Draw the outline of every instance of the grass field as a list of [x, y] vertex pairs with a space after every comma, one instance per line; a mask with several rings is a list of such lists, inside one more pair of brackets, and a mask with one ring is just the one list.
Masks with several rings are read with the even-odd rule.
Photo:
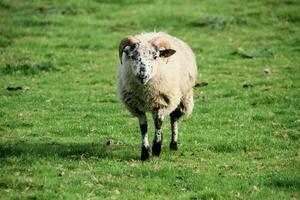
[[[253, 1], [233, 0], [222, 1], [214, 0], [154, 0], [146, 0], [34, 1], [0, 0], [0, 199], [233, 199], [300, 199], [300, 21], [300, 2], [296, 0], [257, 0]], [[139, 160], [141, 142], [138, 123], [120, 103], [116, 94], [116, 80], [119, 41], [126, 35], [155, 30], [165, 31], [186, 41], [193, 49], [197, 57], [199, 73], [199, 82], [207, 81], [209, 86], [195, 90], [195, 108], [191, 117], [181, 122], [179, 139], [180, 147], [178, 152], [169, 152], [170, 131], [169, 120], [164, 123], [164, 142], [161, 158], [143, 162]], [[149, 133], [154, 133], [151, 120]], [[112, 145], [105, 144], [110, 140]]]

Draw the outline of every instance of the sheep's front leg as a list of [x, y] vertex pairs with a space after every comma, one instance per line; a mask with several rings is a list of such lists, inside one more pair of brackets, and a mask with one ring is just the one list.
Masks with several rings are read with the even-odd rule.
[[162, 130], [162, 126], [164, 118], [164, 116], [157, 110], [152, 113], [154, 121], [155, 127], [155, 133], [153, 142], [152, 151], [152, 155], [155, 156], [159, 156], [161, 151], [161, 147], [163, 139]]
[[141, 155], [141, 160], [145, 160], [149, 159], [150, 153], [150, 148], [148, 140], [148, 136], [147, 129], [148, 129], [146, 116], [144, 112], [143, 114], [142, 114], [138, 117], [140, 126], [140, 129], [142, 137]]

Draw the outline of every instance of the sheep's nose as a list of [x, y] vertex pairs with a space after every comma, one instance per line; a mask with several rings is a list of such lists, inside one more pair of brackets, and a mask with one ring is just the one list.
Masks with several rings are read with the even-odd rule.
[[146, 72], [146, 68], [142, 67], [141, 66], [139, 73], [138, 74], [139, 78], [146, 78], [147, 76]]
[[149, 77], [149, 76], [143, 73], [144, 74], [140, 74], [137, 76], [137, 80], [138, 79], [140, 83], [145, 84], [147, 81]]
[[139, 79], [147, 79], [148, 77], [148, 75], [144, 73], [140, 73], [138, 76]]
[[146, 70], [146, 68], [145, 67], [141, 67], [140, 70], [140, 72], [145, 72]]

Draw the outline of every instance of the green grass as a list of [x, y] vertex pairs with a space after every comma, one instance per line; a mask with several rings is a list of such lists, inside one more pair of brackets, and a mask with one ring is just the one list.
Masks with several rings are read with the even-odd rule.
[[[0, 4], [0, 192], [0, 199], [217, 199], [300, 199], [300, 71], [300, 4], [298, 0], [217, 1], [136, 0], [53, 1], [18, 1], [2, 0]], [[168, 146], [170, 139], [169, 119], [164, 124], [164, 143], [161, 157], [147, 162], [139, 161], [141, 144], [138, 123], [120, 103], [116, 95], [116, 79], [119, 41], [126, 35], [155, 30], [165, 31], [186, 41], [193, 49], [197, 57], [199, 72], [199, 82], [204, 81], [210, 83], [207, 87], [195, 90], [195, 108], [192, 117], [181, 122], [179, 139], [180, 147], [179, 152], [170, 152]], [[263, 69], [269, 69], [271, 73], [264, 75]], [[114, 140], [111, 146], [106, 145], [107, 140]], [[154, 132], [151, 122], [150, 133]]]

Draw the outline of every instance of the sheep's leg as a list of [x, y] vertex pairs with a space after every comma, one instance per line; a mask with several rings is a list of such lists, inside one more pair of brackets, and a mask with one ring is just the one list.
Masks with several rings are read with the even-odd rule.
[[172, 135], [170, 145], [170, 149], [172, 150], [176, 150], [178, 149], [178, 145], [177, 141], [178, 137], [178, 128], [179, 120], [182, 115], [183, 114], [181, 109], [179, 105], [170, 115], [171, 123], [171, 127]]
[[153, 116], [155, 127], [155, 133], [153, 142], [152, 151], [152, 155], [155, 156], [159, 156], [161, 151], [161, 147], [163, 139], [162, 130], [162, 126], [164, 118], [165, 117], [161, 114], [160, 114], [159, 110], [153, 112]]
[[138, 116], [140, 127], [140, 129], [142, 137], [141, 156], [141, 160], [145, 160], [149, 159], [150, 153], [150, 148], [148, 140], [148, 136], [147, 129], [148, 129], [146, 116], [145, 113], [143, 113]]

